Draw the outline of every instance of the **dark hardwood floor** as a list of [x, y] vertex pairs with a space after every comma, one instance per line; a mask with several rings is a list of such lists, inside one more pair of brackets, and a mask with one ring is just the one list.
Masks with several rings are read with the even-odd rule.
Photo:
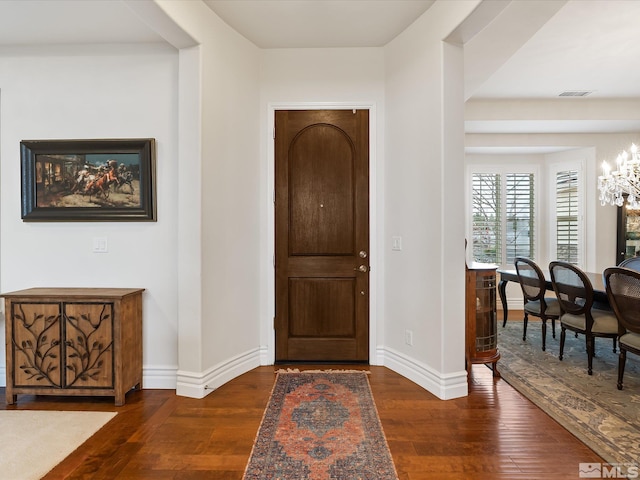
[[[473, 365], [468, 397], [442, 401], [407, 379], [384, 367], [367, 366], [357, 367], [371, 371], [370, 384], [400, 480], [497, 479], [540, 479], [565, 480], [577, 477], [580, 462], [603, 462], [598, 456], [505, 382], [492, 377], [490, 369], [482, 365]], [[47, 475], [45, 479], [85, 479], [224, 480], [241, 480], [274, 380], [274, 371], [281, 367], [260, 367], [233, 380], [200, 400], [176, 396], [173, 390], [146, 390], [129, 392], [124, 407], [115, 407], [111, 398], [39, 397], [20, 395], [15, 406], [0, 405], [1, 409], [72, 410], [117, 411], [118, 415]]]

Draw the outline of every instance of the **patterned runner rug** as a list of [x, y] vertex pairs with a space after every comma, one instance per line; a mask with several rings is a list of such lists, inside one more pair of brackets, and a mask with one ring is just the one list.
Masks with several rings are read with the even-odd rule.
[[587, 359], [584, 336], [575, 337], [574, 332], [567, 331], [563, 360], [558, 359], [560, 335], [560, 328], [556, 321], [556, 339], [552, 338], [550, 321], [547, 331], [547, 348], [544, 353], [541, 348], [541, 324], [530, 320], [528, 325], [526, 342], [522, 340], [523, 322], [508, 321], [505, 328], [499, 327], [498, 347], [502, 356], [497, 366], [503, 378], [609, 463], [632, 465], [636, 468], [640, 463], [640, 358], [632, 354], [627, 355], [623, 391], [617, 390], [617, 377], [618, 355], [613, 353], [611, 339], [596, 338], [596, 356], [593, 361], [593, 376], [587, 375]]
[[279, 372], [244, 475], [244, 480], [304, 480], [345, 479], [396, 480], [398, 479], [372, 396], [366, 372], [322, 371]]

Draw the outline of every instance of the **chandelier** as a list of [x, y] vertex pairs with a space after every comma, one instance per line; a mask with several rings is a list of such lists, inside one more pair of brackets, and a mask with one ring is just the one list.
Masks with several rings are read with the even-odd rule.
[[624, 202], [624, 196], [627, 196], [627, 204], [632, 208], [640, 208], [640, 156], [636, 145], [632, 143], [629, 154], [626, 150], [617, 156], [616, 163], [616, 170], [612, 171], [608, 163], [603, 160], [602, 167], [602, 175], [598, 177], [598, 188], [600, 192], [599, 198], [603, 206], [607, 204], [615, 206], [622, 206]]

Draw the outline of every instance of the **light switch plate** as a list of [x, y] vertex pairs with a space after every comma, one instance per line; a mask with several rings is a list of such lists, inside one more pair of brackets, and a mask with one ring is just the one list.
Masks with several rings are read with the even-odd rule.
[[94, 237], [93, 240], [93, 253], [107, 253], [108, 251], [108, 245], [107, 238], [105, 237]]

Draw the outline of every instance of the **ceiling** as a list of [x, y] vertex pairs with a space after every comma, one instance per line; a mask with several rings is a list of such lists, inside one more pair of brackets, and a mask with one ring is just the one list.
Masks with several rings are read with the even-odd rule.
[[[478, 85], [466, 96], [471, 100], [551, 100], [555, 102], [587, 102], [626, 98], [640, 99], [640, 4], [638, 0], [544, 0], [556, 2], [557, 12], [524, 40]], [[433, 5], [432, 0], [205, 0], [207, 6], [241, 34], [262, 48], [368, 47], [385, 45]], [[162, 42], [162, 38], [145, 25], [127, 4], [136, 0], [0, 0], [0, 47], [33, 45]], [[484, 133], [630, 131], [640, 132], [640, 118], [609, 118], [605, 123], [598, 118], [589, 121], [547, 120], [540, 118], [525, 122], [495, 118], [491, 121], [477, 119], [467, 122], [467, 131]], [[559, 98], [559, 94], [566, 91], [592, 91], [588, 97]], [[541, 0], [519, 0], [511, 5], [541, 7]], [[514, 33], [523, 29], [526, 19], [507, 25]], [[501, 0], [488, 0], [497, 3], [509, 5]]]
[[385, 45], [403, 31], [429, 8], [435, 0], [271, 0], [204, 0], [206, 4], [228, 24], [260, 48], [321, 48], [344, 47], [377, 47]]
[[[386, 44], [406, 28], [433, 4], [433, 0], [205, 0], [203, 1], [226, 22], [248, 39], [261, 48], [319, 48], [342, 47], [374, 47]], [[137, 17], [127, 3], [142, 0], [0, 0], [0, 46], [17, 46], [49, 44], [158, 42], [163, 40]]]
[[161, 42], [164, 40], [142, 22], [124, 2], [111, 0], [0, 0], [0, 46], [22, 46], [68, 44], [140, 43]]
[[568, 2], [551, 18], [503, 65], [478, 89], [473, 94], [473, 98], [557, 98], [560, 93], [567, 91], [590, 91], [589, 99], [640, 97], [640, 27], [637, 22], [640, 17], [640, 0], [573, 0]]

